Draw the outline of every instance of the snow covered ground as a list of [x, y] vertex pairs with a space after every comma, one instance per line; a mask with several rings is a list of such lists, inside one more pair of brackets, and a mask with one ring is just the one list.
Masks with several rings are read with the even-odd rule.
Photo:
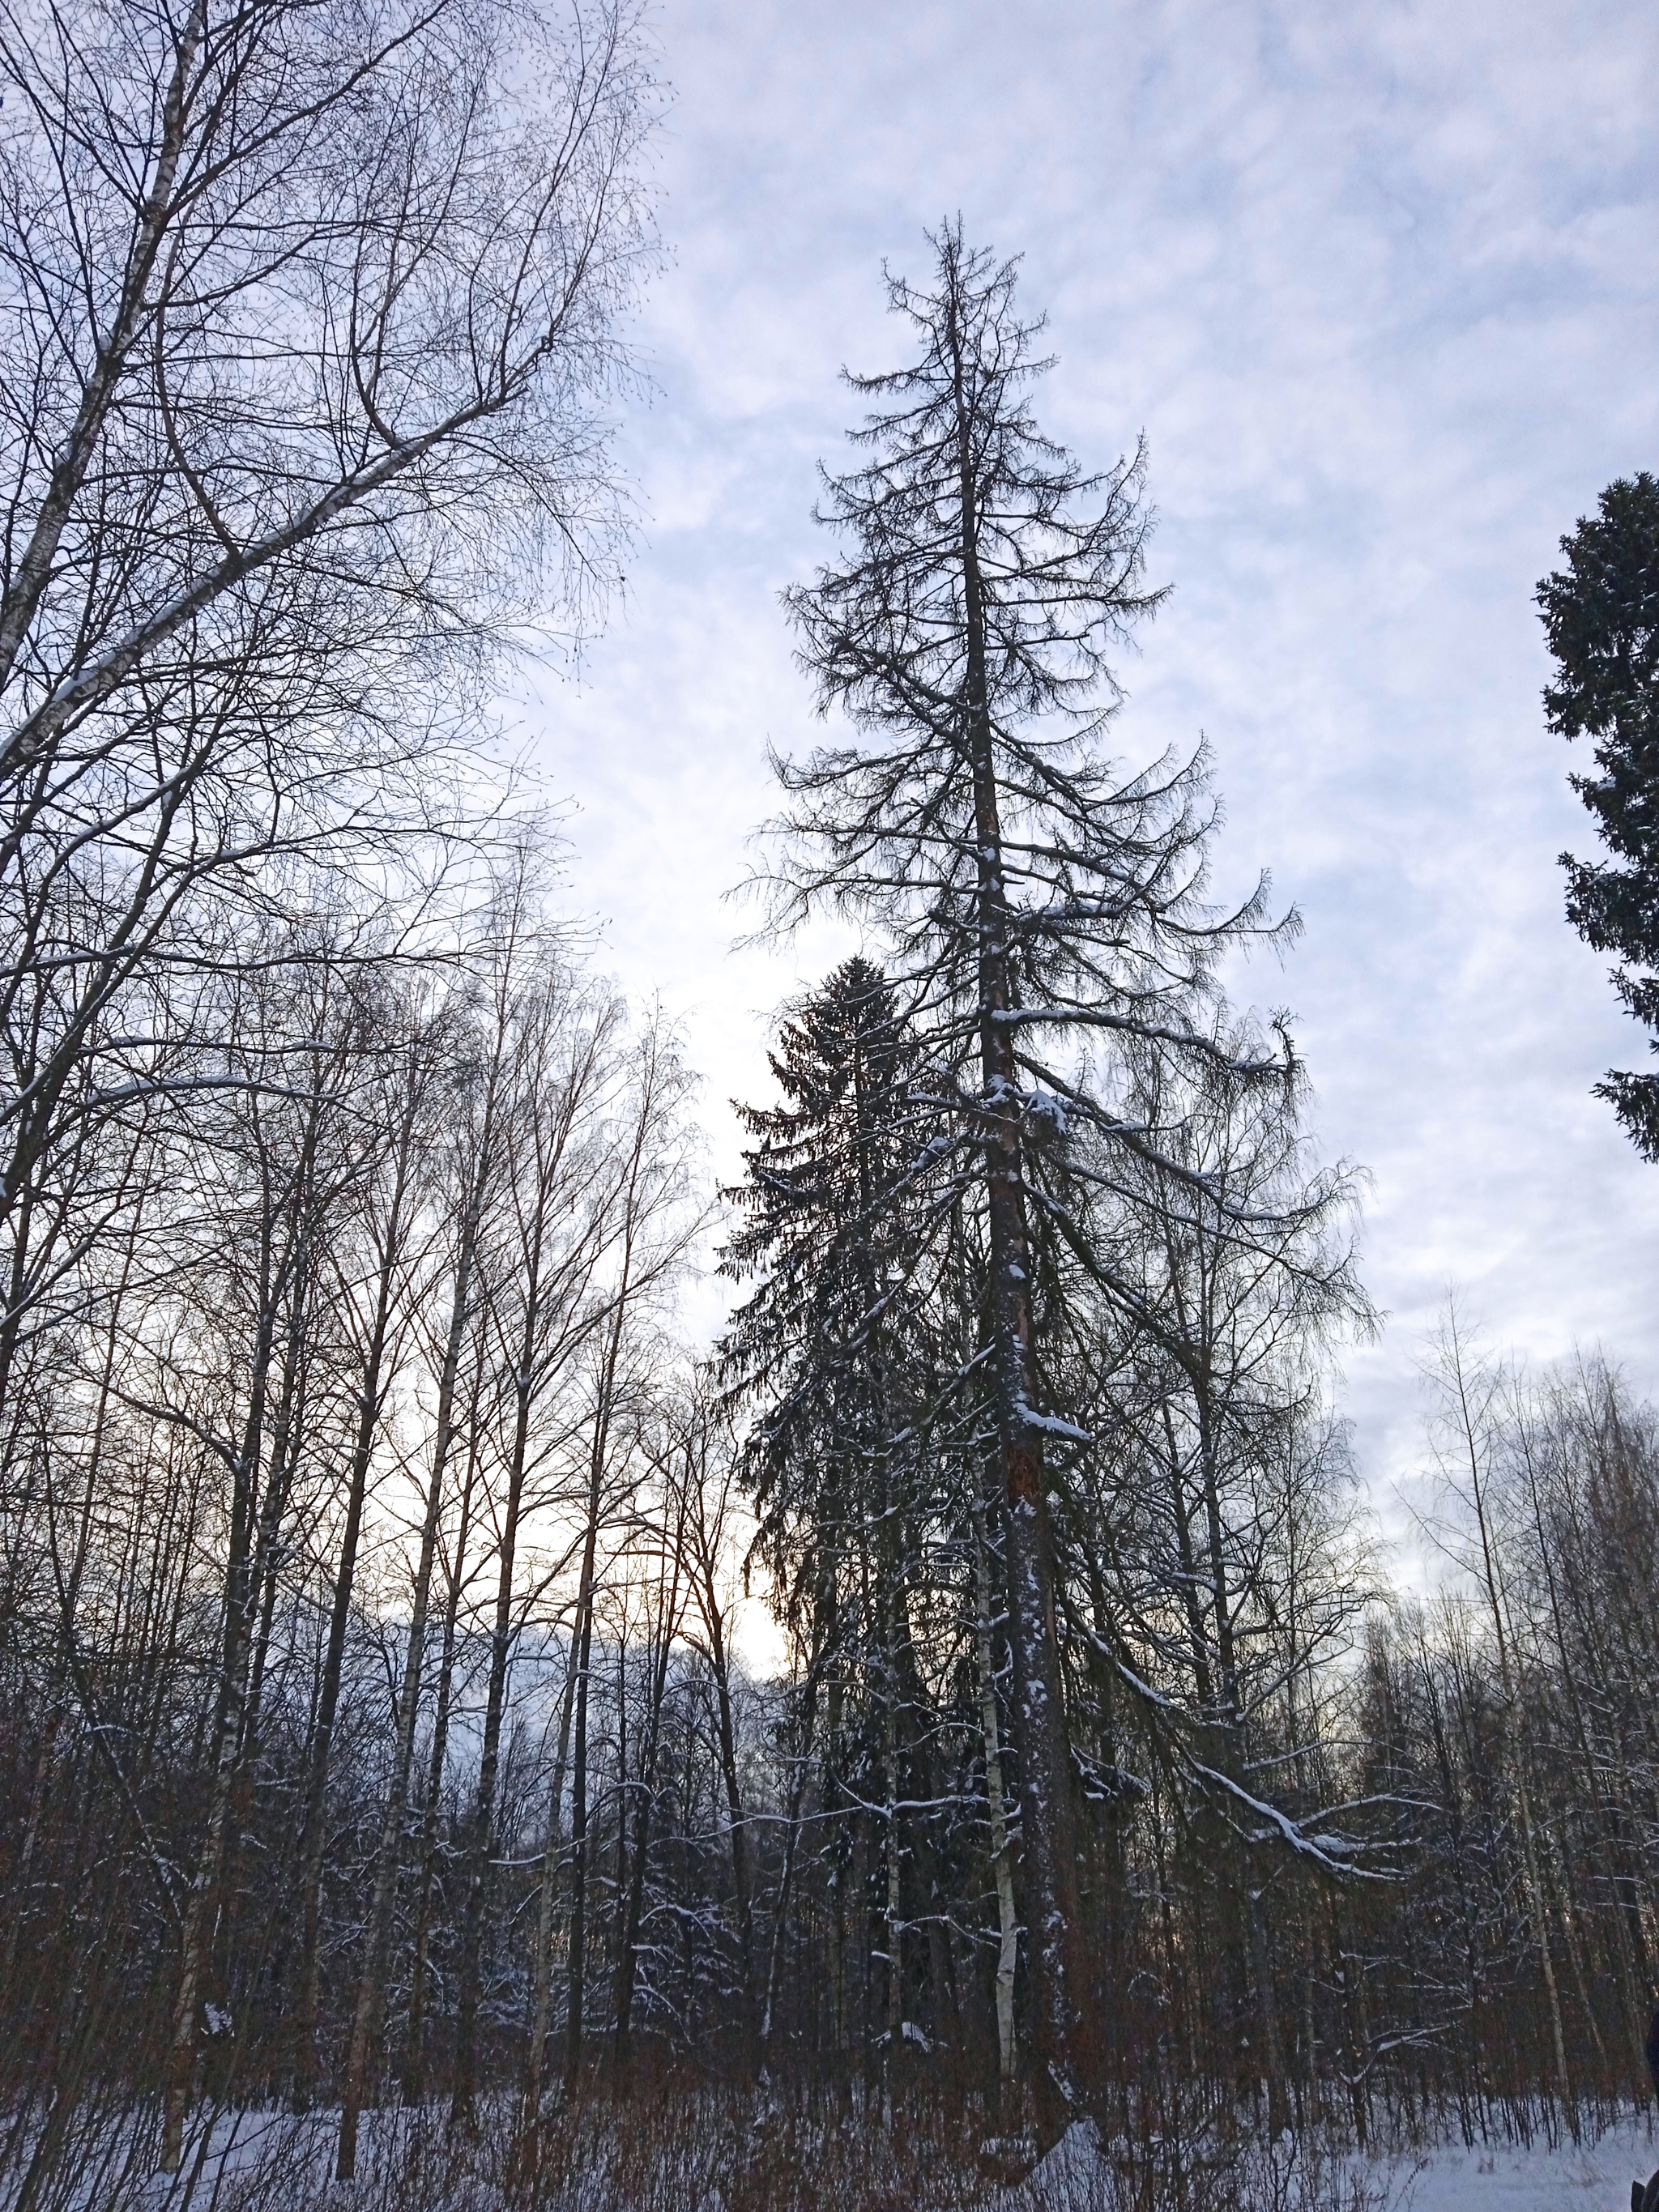
[[1644, 2124], [1625, 2126], [1581, 2148], [1567, 2143], [1553, 2153], [1540, 2144], [1528, 2151], [1514, 2146], [1443, 2148], [1429, 2156], [1414, 2176], [1401, 2172], [1407, 2190], [1395, 2200], [1401, 2212], [1628, 2212], [1631, 2181], [1659, 2167], [1659, 2138]]
[[[1246, 2187], [1236, 2178], [1225, 2200], [1281, 2204], [1287, 2212], [1627, 2212], [1632, 2180], [1659, 2167], [1659, 2136], [1644, 2120], [1611, 2130], [1593, 2143], [1522, 2146], [1496, 2142], [1467, 2149], [1460, 2143], [1366, 2158], [1349, 2156], [1310, 2167], [1285, 2157], [1276, 2161], [1275, 2185], [1269, 2185], [1267, 2153]], [[1019, 2185], [998, 2195], [987, 2212], [1115, 2212], [1120, 2199], [1087, 2124], [1079, 2124]]]
[[[409, 2139], [400, 2158], [393, 2137], [407, 2136], [408, 2122], [382, 2112], [366, 2113], [362, 2179], [355, 2187], [330, 2183], [335, 2116], [325, 2112], [301, 2121], [274, 2112], [221, 2115], [174, 2179], [152, 2174], [130, 2129], [116, 2126], [103, 2142], [83, 2145], [85, 2155], [48, 2200], [54, 2212], [504, 2212], [499, 2161], [463, 2154], [451, 2166], [441, 2118], [426, 2130], [426, 2155]], [[1179, 2162], [1188, 2176], [1188, 2201], [1212, 2203], [1226, 2212], [1627, 2212], [1632, 2180], [1659, 2167], [1659, 2136], [1644, 2116], [1581, 2146], [1452, 2145], [1366, 2157], [1350, 2153], [1322, 2156], [1316, 2147], [1249, 2142], [1212, 2167], [1206, 2195], [1203, 2158], [1184, 2143]], [[757, 2203], [751, 2174], [728, 2195], [734, 2177], [706, 2144], [664, 2142], [648, 2178], [636, 2171], [629, 2188], [601, 2131], [565, 2168], [543, 2200], [546, 2212], [632, 2212], [647, 2204], [692, 2212]], [[1122, 2212], [1136, 2196], [1101, 2154], [1091, 2124], [1079, 2122], [1022, 2183], [979, 2192], [966, 2176], [928, 2196], [929, 2203], [981, 2212]], [[792, 2207], [900, 2202], [874, 2186], [874, 2166], [857, 2187], [811, 2193], [811, 2179], [792, 2169], [788, 2193]], [[0, 2181], [0, 2212], [12, 2203], [10, 2188]]]

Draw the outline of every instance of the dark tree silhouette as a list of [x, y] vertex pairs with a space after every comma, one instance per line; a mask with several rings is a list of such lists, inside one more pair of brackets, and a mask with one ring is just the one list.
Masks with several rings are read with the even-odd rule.
[[[1611, 483], [1600, 495], [1595, 516], [1582, 519], [1560, 544], [1568, 565], [1540, 580], [1536, 595], [1558, 677], [1544, 693], [1548, 727], [1570, 739], [1586, 734], [1595, 741], [1595, 775], [1572, 775], [1571, 781], [1595, 819], [1609, 860], [1587, 863], [1565, 854], [1568, 918], [1589, 945], [1619, 957], [1614, 983], [1630, 1013], [1651, 1033], [1659, 1028], [1659, 479], [1646, 471]], [[1659, 1160], [1659, 1075], [1611, 1070], [1595, 1092], [1610, 1101], [1631, 1137], [1647, 1158]]]

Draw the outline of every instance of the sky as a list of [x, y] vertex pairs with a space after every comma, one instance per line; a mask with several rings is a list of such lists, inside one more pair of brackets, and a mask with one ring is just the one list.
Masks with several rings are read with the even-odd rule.
[[[1263, 866], [1306, 925], [1296, 951], [1236, 975], [1236, 998], [1292, 1011], [1323, 1151], [1369, 1169], [1364, 1274], [1387, 1327], [1344, 1362], [1360, 1465], [1386, 1523], [1423, 1457], [1418, 1361], [1449, 1285], [1498, 1346], [1542, 1362], [1601, 1346], [1644, 1387], [1659, 1386], [1659, 1169], [1641, 1162], [1589, 1085], [1645, 1050], [1593, 954], [1564, 922], [1559, 853], [1595, 845], [1539, 701], [1548, 671], [1532, 592], [1606, 482], [1659, 461], [1659, 9], [1592, 1], [1130, 4], [665, 0], [653, 21], [672, 105], [655, 155], [667, 259], [634, 329], [654, 393], [624, 418], [619, 448], [643, 518], [625, 595], [575, 678], [529, 683], [515, 711], [542, 789], [571, 802], [568, 906], [603, 922], [603, 963], [682, 1020], [718, 1174], [731, 1178], [739, 1143], [726, 1101], [769, 1097], [764, 1048], [778, 1005], [847, 949], [830, 932], [774, 951], [732, 949], [756, 915], [725, 896], [751, 863], [750, 834], [775, 805], [765, 749], [801, 750], [819, 734], [777, 601], [827, 550], [811, 520], [818, 459], [836, 466], [859, 405], [837, 372], [897, 365], [905, 339], [884, 313], [881, 270], [927, 274], [926, 228], [960, 211], [971, 241], [1022, 257], [1021, 305], [1048, 314], [1057, 366], [1035, 398], [1039, 420], [1087, 465], [1108, 465], [1144, 431], [1159, 522], [1149, 570], [1174, 592], [1121, 670], [1129, 696], [1112, 742], [1127, 762], [1209, 738], [1225, 804], [1217, 890], [1246, 889]], [[709, 1284], [693, 1304], [696, 1326], [716, 1325], [723, 1294]]]

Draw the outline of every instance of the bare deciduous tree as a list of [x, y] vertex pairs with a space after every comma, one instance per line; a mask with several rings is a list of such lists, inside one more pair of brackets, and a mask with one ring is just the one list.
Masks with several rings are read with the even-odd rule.
[[70, 0], [0, 16], [0, 271], [10, 331], [0, 399], [0, 1027], [8, 1056], [0, 1203], [8, 1275], [0, 1330], [0, 1399], [21, 1336], [105, 1222], [113, 1187], [84, 1165], [93, 1134], [157, 1087], [186, 1079], [213, 975], [240, 958], [244, 915], [304, 900], [318, 872], [348, 870], [419, 923], [422, 890], [465, 812], [463, 761], [480, 675], [507, 629], [558, 600], [575, 620], [604, 593], [619, 517], [606, 463], [607, 404], [624, 366], [615, 331], [648, 236], [634, 156], [650, 114], [648, 81], [628, 0], [555, 11], [504, 4]]

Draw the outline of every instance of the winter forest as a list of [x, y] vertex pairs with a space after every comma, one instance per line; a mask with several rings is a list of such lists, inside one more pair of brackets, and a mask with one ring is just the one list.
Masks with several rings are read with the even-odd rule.
[[[1053, 335], [1008, 240], [923, 210], [887, 281], [886, 356], [849, 365], [844, 447], [820, 456], [817, 555], [777, 607], [818, 740], [773, 751], [775, 801], [734, 924], [773, 944], [827, 918], [858, 948], [781, 1006], [742, 1099], [738, 1179], [710, 1170], [711, 1097], [675, 1011], [617, 984], [498, 708], [509, 663], [602, 634], [641, 527], [617, 438], [646, 391], [630, 319], [672, 242], [651, 171], [665, 102], [654, 20], [621, 0], [21, 0], [0, 10], [0, 2200], [17, 2212], [172, 2206], [854, 2208], [1013, 2205], [1032, 2166], [1085, 2125], [1103, 2150], [1067, 2205], [1380, 2207], [1370, 2158], [1414, 2143], [1576, 2145], [1640, 2109], [1659, 1956], [1659, 1420], [1607, 1345], [1553, 1366], [1509, 1357], [1451, 1297], [1419, 1364], [1426, 1582], [1398, 1570], [1345, 1408], [1344, 1359], [1380, 1332], [1362, 1249], [1367, 1171], [1323, 1146], [1294, 1018], [1295, 886], [1218, 890], [1222, 773], [1202, 739], [1149, 757], [1126, 700], [1128, 656], [1163, 600], [1146, 447], [1075, 455], [1044, 426]], [[1600, 952], [1649, 962], [1648, 844], [1655, 677], [1659, 486], [1609, 492], [1538, 592], [1557, 677], [1538, 722], [1603, 745], [1583, 793], [1615, 861], [1570, 877], [1568, 915]], [[1601, 1112], [1659, 1152], [1650, 1078], [1609, 1077]], [[1650, 611], [1609, 609], [1632, 543]]]

